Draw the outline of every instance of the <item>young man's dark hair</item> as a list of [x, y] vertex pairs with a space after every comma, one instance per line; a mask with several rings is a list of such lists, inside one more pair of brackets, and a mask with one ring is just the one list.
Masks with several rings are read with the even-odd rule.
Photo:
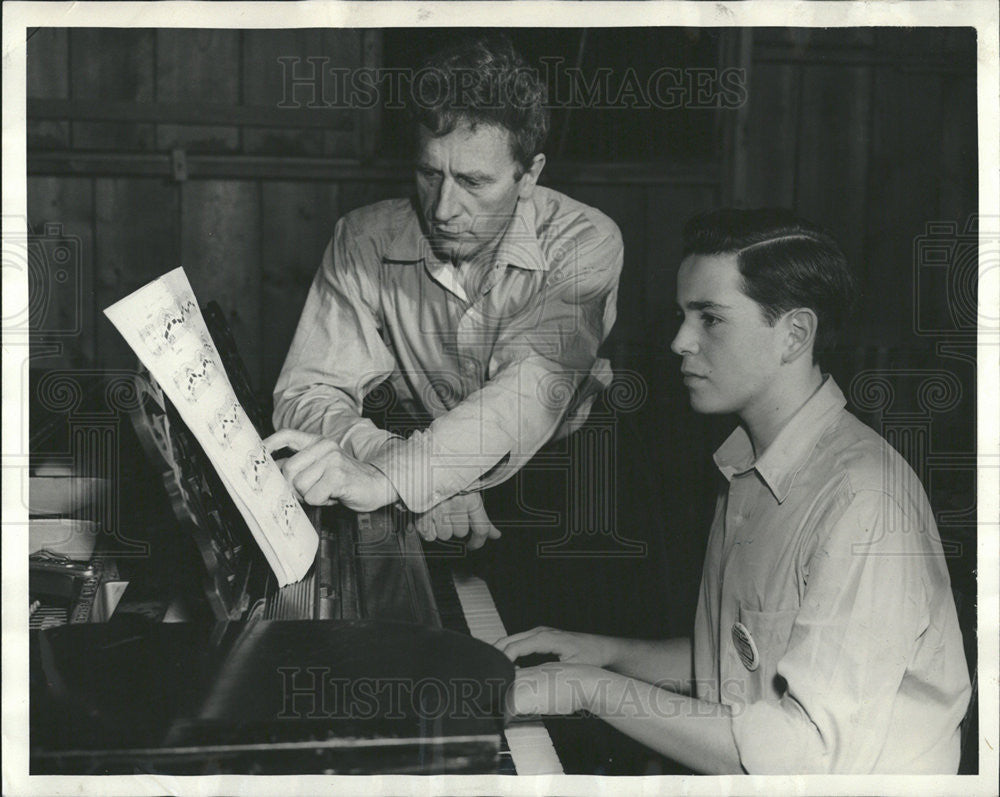
[[512, 134], [512, 155], [525, 170], [529, 169], [535, 156], [540, 153], [549, 128], [549, 113], [546, 103], [546, 90], [536, 70], [530, 68], [505, 35], [497, 34], [474, 39], [464, 39], [430, 57], [417, 72], [411, 92], [410, 112], [415, 122], [427, 128], [435, 137], [446, 135], [462, 124], [468, 124], [473, 130], [480, 125], [503, 127]]
[[745, 209], [721, 208], [702, 213], [689, 220], [683, 230], [683, 255], [735, 254], [743, 283], [743, 292], [760, 305], [766, 319], [772, 324], [788, 310], [805, 307], [813, 310], [819, 319], [814, 352], [819, 353], [830, 348], [853, 309], [856, 298], [856, 287], [845, 256], [835, 241], [824, 231], [787, 210], [778, 208]]

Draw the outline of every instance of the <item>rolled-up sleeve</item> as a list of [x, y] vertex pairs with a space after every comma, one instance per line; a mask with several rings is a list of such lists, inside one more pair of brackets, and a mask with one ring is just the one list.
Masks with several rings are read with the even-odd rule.
[[[743, 766], [750, 773], [865, 773], [873, 770], [881, 754], [910, 655], [928, 624], [927, 593], [919, 546], [901, 546], [902, 535], [919, 535], [928, 531], [908, 522], [901, 508], [881, 491], [862, 491], [854, 495], [826, 539], [821, 541], [809, 561], [806, 588], [789, 637], [788, 648], [777, 664], [777, 673], [788, 685], [781, 698], [753, 702], [734, 711], [733, 733]], [[934, 693], [923, 696], [929, 711], [939, 710]]]
[[623, 258], [621, 237], [613, 223], [579, 243], [547, 274], [541, 289], [525, 307], [504, 322], [491, 355], [485, 384], [425, 429], [402, 441], [392, 441], [371, 461], [388, 476], [410, 510], [420, 512], [459, 492], [490, 487], [512, 476], [553, 435], [585, 380], [594, 377], [598, 349], [614, 322], [617, 289]]
[[371, 271], [380, 262], [372, 241], [356, 232], [346, 218], [339, 221], [310, 289], [300, 321], [274, 391], [274, 424], [277, 429], [292, 428], [320, 434], [337, 442], [356, 458], [366, 460], [393, 436], [361, 415], [364, 396], [393, 372], [396, 362], [379, 334], [378, 295], [377, 275]]

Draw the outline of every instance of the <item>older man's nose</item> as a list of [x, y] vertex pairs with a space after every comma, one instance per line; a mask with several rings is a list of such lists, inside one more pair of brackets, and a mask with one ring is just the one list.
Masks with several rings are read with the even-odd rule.
[[446, 178], [441, 183], [432, 209], [434, 221], [443, 224], [449, 222], [457, 216], [460, 210], [457, 202], [455, 185], [452, 181]]

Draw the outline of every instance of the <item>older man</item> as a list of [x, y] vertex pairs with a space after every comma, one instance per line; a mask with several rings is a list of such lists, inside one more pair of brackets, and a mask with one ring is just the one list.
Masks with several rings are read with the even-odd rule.
[[[298, 451], [282, 468], [303, 499], [315, 505], [337, 501], [362, 512], [399, 501], [416, 515], [415, 526], [426, 539], [466, 538], [470, 549], [501, 535], [486, 515], [479, 492], [508, 480], [548, 442], [566, 437], [583, 425], [596, 395], [610, 382], [612, 372], [597, 350], [614, 323], [623, 244], [617, 226], [601, 212], [537, 183], [546, 161], [541, 148], [549, 126], [544, 87], [504, 37], [466, 42], [430, 58], [416, 85], [416, 200], [388, 200], [349, 213], [339, 221], [312, 286], [294, 340], [275, 389], [275, 434], [266, 442], [271, 450], [288, 446]], [[405, 438], [363, 416], [363, 400], [382, 383], [391, 386], [396, 415], [414, 419], [417, 427]]]

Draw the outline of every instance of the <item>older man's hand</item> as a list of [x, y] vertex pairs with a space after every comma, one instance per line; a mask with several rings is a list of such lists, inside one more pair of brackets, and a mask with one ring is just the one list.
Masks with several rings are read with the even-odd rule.
[[357, 512], [369, 512], [398, 500], [398, 494], [386, 476], [372, 465], [355, 459], [342, 450], [338, 444], [319, 435], [296, 430], [286, 429], [275, 433], [263, 441], [266, 449], [272, 453], [286, 447], [298, 452], [281, 463], [282, 473], [304, 502], [319, 506], [338, 502]]
[[498, 539], [502, 534], [490, 521], [478, 492], [463, 495], [456, 495], [440, 503], [427, 512], [414, 517], [412, 524], [414, 530], [424, 539], [430, 541], [434, 540], [467, 539], [467, 548], [477, 549], [483, 546], [487, 539]]

